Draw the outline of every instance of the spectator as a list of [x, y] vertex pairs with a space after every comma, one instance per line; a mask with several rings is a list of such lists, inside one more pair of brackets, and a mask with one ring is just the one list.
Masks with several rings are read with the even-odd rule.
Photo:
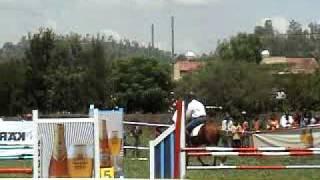
[[159, 136], [160, 134], [161, 136], [162, 131], [161, 127], [156, 127], [155, 130], [155, 138]]
[[227, 112], [223, 121], [222, 122], [222, 130], [227, 131], [231, 131], [231, 130], [233, 123], [232, 118], [228, 112]]
[[271, 114], [269, 121], [268, 119], [267, 128], [269, 130], [275, 130], [279, 128], [279, 121], [274, 114], [272, 116]]
[[249, 123], [246, 121], [245, 120], [242, 124], [242, 128], [241, 141], [241, 147], [249, 147], [250, 144], [249, 141], [250, 134], [248, 133], [249, 131]]
[[260, 131], [261, 129], [261, 123], [258, 116], [256, 116], [253, 121], [253, 127], [254, 131]]
[[293, 119], [294, 121], [292, 125], [293, 128], [297, 128], [300, 127], [300, 122], [301, 116], [299, 112], [297, 112], [293, 115]]
[[282, 128], [288, 128], [292, 127], [292, 125], [294, 121], [292, 117], [292, 115], [291, 117], [287, 111], [285, 114], [285, 115], [282, 116], [280, 120], [280, 124]]
[[233, 141], [232, 145], [233, 143], [232, 147], [237, 148], [239, 148], [241, 145], [240, 135], [242, 131], [241, 129], [242, 129], [239, 123], [237, 121], [232, 127], [232, 141]]
[[313, 125], [317, 123], [317, 121], [313, 116], [311, 112], [310, 111], [308, 115], [309, 119], [309, 125]]
[[226, 113], [226, 115], [223, 121], [222, 122], [222, 126], [221, 130], [225, 133], [224, 134], [222, 137], [222, 141], [223, 147], [231, 147], [232, 145], [232, 130], [233, 122], [231, 117], [229, 113]]

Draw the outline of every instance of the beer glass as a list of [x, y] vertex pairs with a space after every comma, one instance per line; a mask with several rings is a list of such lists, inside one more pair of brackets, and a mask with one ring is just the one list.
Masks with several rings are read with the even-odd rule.
[[121, 140], [120, 136], [119, 131], [112, 131], [111, 136], [111, 138], [109, 140], [109, 146], [111, 153], [111, 154], [113, 158], [113, 164], [116, 171], [117, 171], [121, 170], [117, 162], [118, 157], [120, 153], [122, 140]]
[[92, 177], [93, 165], [93, 147], [92, 145], [80, 144], [73, 144], [75, 145], [71, 145], [68, 149], [68, 166], [69, 176], [72, 177]]

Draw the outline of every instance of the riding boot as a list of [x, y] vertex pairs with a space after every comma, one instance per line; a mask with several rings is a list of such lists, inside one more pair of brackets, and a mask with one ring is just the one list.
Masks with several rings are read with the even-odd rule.
[[186, 140], [187, 146], [191, 146], [191, 136], [189, 131], [187, 129], [186, 132], [186, 138], [187, 142]]

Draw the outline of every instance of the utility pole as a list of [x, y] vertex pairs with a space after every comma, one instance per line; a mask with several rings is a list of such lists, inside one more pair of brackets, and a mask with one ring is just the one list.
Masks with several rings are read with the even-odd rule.
[[153, 50], [154, 48], [154, 24], [152, 24], [151, 29], [151, 46]]
[[174, 52], [175, 54], [174, 49], [174, 16], [171, 16], [171, 22], [172, 36], [172, 60], [174, 60], [174, 55], [175, 57]]
[[175, 63], [175, 58], [174, 43], [174, 16], [171, 16], [171, 36], [172, 34], [171, 38], [172, 44], [171, 44], [172, 46], [171, 59], [172, 57], [171, 61], [172, 65], [172, 78], [174, 81], [176, 72]]

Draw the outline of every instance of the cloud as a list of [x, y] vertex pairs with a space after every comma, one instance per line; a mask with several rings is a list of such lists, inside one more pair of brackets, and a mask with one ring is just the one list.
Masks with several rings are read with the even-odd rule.
[[48, 19], [45, 23], [44, 26], [50, 28], [54, 30], [54, 31], [57, 30], [57, 22], [56, 21], [52, 19]]
[[189, 6], [196, 5], [206, 5], [206, 4], [219, 2], [221, 0], [172, 0], [174, 3], [182, 5], [191, 5]]
[[138, 5], [143, 5], [145, 8], [145, 6], [154, 7], [161, 7], [165, 5], [174, 5], [189, 6], [193, 6], [206, 5], [210, 3], [215, 3], [220, 1], [222, 0], [128, 0], [135, 3]]
[[119, 41], [120, 41], [122, 37], [121, 36], [119, 33], [113, 30], [109, 29], [105, 29], [100, 31], [101, 34], [106, 36], [108, 38], [110, 36], [112, 36], [114, 40]]
[[279, 16], [275, 16], [270, 18], [265, 18], [261, 19], [260, 23], [258, 24], [262, 26], [263, 26], [266, 20], [272, 20], [272, 24], [274, 29], [281, 33], [286, 33], [287, 30], [289, 25], [289, 20], [284, 17]]

